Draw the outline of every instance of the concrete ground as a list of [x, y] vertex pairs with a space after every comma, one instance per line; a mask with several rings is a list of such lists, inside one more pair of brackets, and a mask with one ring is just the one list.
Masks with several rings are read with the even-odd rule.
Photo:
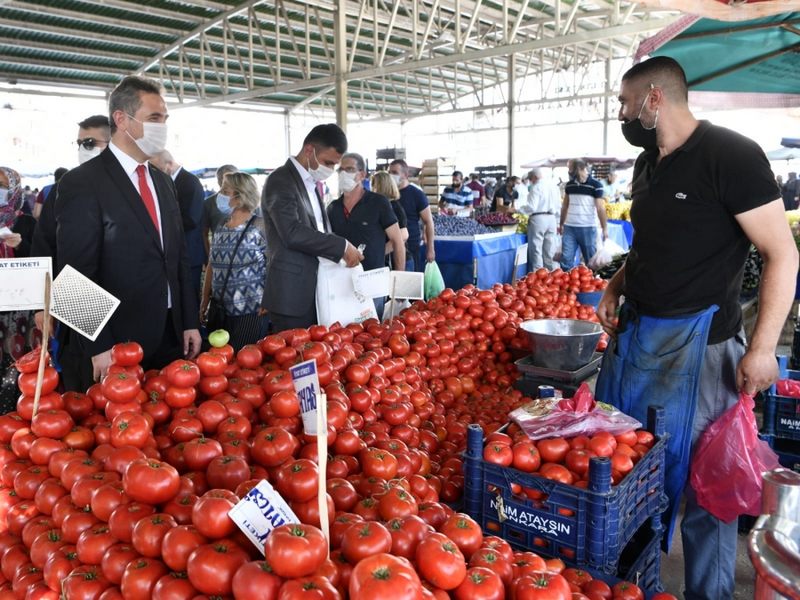
[[[677, 526], [670, 554], [666, 555], [662, 553], [661, 576], [664, 591], [669, 592], [679, 598], [683, 598], [682, 591], [683, 587], [684, 561], [683, 551], [680, 528]], [[737, 548], [736, 581], [734, 600], [752, 600], [754, 596], [754, 570], [749, 558], [747, 550], [747, 534], [740, 533]]]

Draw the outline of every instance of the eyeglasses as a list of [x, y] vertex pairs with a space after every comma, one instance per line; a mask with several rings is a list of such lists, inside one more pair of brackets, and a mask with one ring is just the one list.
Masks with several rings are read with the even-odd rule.
[[350, 174], [354, 174], [358, 173], [358, 171], [357, 167], [346, 167], [348, 168], [339, 167], [336, 172], [346, 172]]
[[76, 140], [76, 144], [80, 147], [82, 147], [87, 150], [93, 150], [96, 146], [101, 145], [104, 147], [108, 144], [105, 140], [98, 140], [94, 138], [90, 137], [89, 138], [79, 139]]

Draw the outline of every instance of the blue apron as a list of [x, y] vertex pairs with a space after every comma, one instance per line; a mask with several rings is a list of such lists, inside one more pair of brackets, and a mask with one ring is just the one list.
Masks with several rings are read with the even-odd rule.
[[668, 551], [679, 510], [681, 497], [687, 480], [690, 460], [692, 426], [697, 402], [701, 371], [713, 314], [719, 309], [716, 305], [697, 313], [672, 317], [655, 317], [638, 314], [633, 303], [629, 301], [621, 307], [617, 337], [610, 342], [604, 355], [595, 390], [597, 399], [613, 405], [643, 423], [647, 423], [647, 409], [651, 404], [664, 407], [666, 428], [669, 435], [666, 451], [665, 492], [670, 502], [663, 518], [666, 531], [664, 546]]

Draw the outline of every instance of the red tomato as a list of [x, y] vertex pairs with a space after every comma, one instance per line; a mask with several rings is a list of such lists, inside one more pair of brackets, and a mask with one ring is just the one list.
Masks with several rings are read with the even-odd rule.
[[69, 413], [64, 410], [54, 410], [39, 411], [33, 418], [30, 425], [30, 429], [36, 436], [57, 439], [63, 438], [75, 425], [73, 420]]
[[385, 526], [377, 522], [354, 523], [344, 532], [340, 548], [342, 553], [353, 566], [365, 557], [388, 552], [392, 549], [392, 535]]
[[454, 590], [462, 583], [466, 576], [466, 565], [464, 557], [457, 545], [446, 536], [440, 533], [432, 533], [419, 543], [416, 553], [416, 562], [420, 575], [433, 585], [444, 590]]
[[515, 582], [514, 587], [514, 596], [515, 600], [571, 600], [571, 590], [569, 585], [562, 575], [546, 572], [540, 572], [533, 574], [524, 576]]
[[138, 553], [130, 544], [122, 543], [117, 543], [107, 549], [101, 560], [100, 567], [102, 573], [105, 578], [113, 584], [118, 585], [121, 581], [125, 568], [130, 562], [139, 557]]
[[623, 580], [612, 587], [612, 592], [614, 600], [644, 600], [644, 593], [639, 587], [632, 583]]
[[468, 562], [474, 552], [478, 550], [483, 542], [483, 535], [479, 524], [468, 515], [463, 513], [456, 513], [447, 519], [439, 530], [443, 534], [454, 541]]
[[277, 596], [278, 600], [339, 600], [341, 596], [330, 580], [321, 575], [313, 575], [315, 576], [306, 577], [285, 581], [282, 585]]
[[190, 582], [186, 574], [172, 572], [163, 576], [157, 581], [153, 591], [152, 600], [191, 600], [197, 596], [198, 592]]
[[316, 572], [327, 558], [327, 541], [320, 530], [314, 526], [301, 524], [281, 525], [270, 533], [266, 540], [264, 548], [265, 559], [279, 577], [290, 578], [306, 577]]
[[505, 467], [509, 466], [513, 463], [514, 454], [510, 446], [505, 444], [495, 443], [488, 443], [484, 449], [483, 458], [485, 461]]
[[505, 597], [505, 588], [503, 582], [497, 573], [485, 567], [478, 566], [469, 568], [463, 581], [453, 592], [453, 596], [455, 600], [503, 600]]
[[202, 352], [196, 359], [197, 365], [203, 377], [216, 376], [223, 375], [227, 366], [227, 362], [222, 355], [209, 352]]
[[547, 462], [558, 463], [563, 462], [570, 449], [570, 444], [562, 438], [554, 438], [550, 439], [545, 439], [537, 441], [537, 446], [543, 462]]
[[512, 449], [513, 455], [512, 465], [515, 468], [522, 471], [531, 473], [537, 471], [541, 464], [541, 457], [538, 450], [532, 441], [528, 440], [514, 444]]
[[113, 363], [120, 366], [127, 367], [138, 365], [143, 360], [143, 349], [137, 342], [125, 342], [116, 344], [111, 349], [111, 358]]
[[413, 566], [407, 559], [384, 553], [380, 553], [366, 558], [357, 563], [351, 574], [349, 582], [349, 599], [356, 600], [392, 599], [397, 600], [421, 600], [423, 596], [421, 582]]
[[68, 576], [64, 579], [61, 588], [62, 595], [66, 598], [81, 600], [97, 599], [111, 584], [103, 575], [98, 567], [91, 565], [80, 565], [71, 571]]
[[168, 569], [161, 561], [151, 558], [140, 557], [131, 561], [124, 569], [120, 584], [120, 590], [123, 596], [127, 600], [151, 600], [153, 593], [153, 589], [160, 578], [168, 573]]
[[597, 579], [593, 579], [582, 586], [582, 592], [588, 595], [592, 598], [601, 598], [607, 600], [611, 600], [613, 596], [613, 593], [610, 586], [601, 580]]
[[143, 556], [153, 558], [158, 558], [162, 556], [162, 543], [164, 538], [169, 531], [177, 527], [177, 523], [171, 515], [164, 513], [157, 513], [141, 519], [134, 525], [131, 536], [131, 542], [135, 549]]
[[220, 539], [232, 534], [236, 529], [236, 525], [227, 514], [239, 500], [230, 490], [209, 490], [196, 501], [192, 509], [192, 523], [202, 535], [214, 539]]
[[141, 389], [139, 379], [124, 372], [106, 375], [101, 382], [101, 389], [103, 396], [112, 402], [119, 403], [124, 403], [132, 401], [137, 395]]
[[247, 553], [238, 545], [228, 540], [222, 540], [200, 546], [192, 552], [187, 561], [187, 573], [190, 581], [197, 590], [205, 594], [223, 596], [231, 594], [233, 578], [237, 570], [249, 560]]
[[170, 386], [181, 388], [189, 388], [197, 385], [201, 376], [201, 372], [197, 364], [187, 360], [179, 360], [173, 362], [165, 368], [165, 373]]
[[253, 598], [262, 597], [268, 600], [276, 599], [283, 581], [273, 570], [266, 561], [259, 561], [250, 561], [243, 564], [235, 573], [232, 582], [232, 591], [234, 598]]
[[142, 413], [129, 412], [125, 412], [116, 416], [111, 423], [111, 445], [118, 448], [124, 446], [132, 446], [138, 448], [142, 448], [147, 442], [152, 432], [151, 425], [147, 418]]
[[168, 501], [176, 495], [180, 487], [179, 474], [175, 468], [164, 462], [152, 459], [140, 459], [132, 462], [125, 470], [122, 481], [125, 492], [132, 500], [139, 502], [146, 502], [154, 504], [160, 504]]

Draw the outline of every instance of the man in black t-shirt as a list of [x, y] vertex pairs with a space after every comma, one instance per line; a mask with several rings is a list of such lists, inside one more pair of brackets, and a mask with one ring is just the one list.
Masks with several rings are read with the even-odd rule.
[[[721, 308], [713, 317], [707, 342], [693, 360], [696, 370], [696, 408], [684, 430], [670, 431], [670, 421], [679, 422], [692, 403], [691, 390], [670, 399], [666, 422], [672, 438], [683, 437], [692, 448], [704, 430], [738, 401], [739, 391], [752, 395], [777, 380], [776, 344], [793, 299], [798, 266], [797, 250], [783, 213], [783, 205], [765, 154], [754, 142], [734, 132], [695, 119], [688, 107], [686, 77], [678, 62], [666, 57], [656, 57], [635, 65], [623, 77], [619, 98], [623, 134], [630, 143], [644, 148], [633, 169], [631, 218], [636, 232], [627, 262], [609, 283], [598, 308], [599, 321], [610, 334], [619, 336], [609, 349], [626, 341], [629, 330], [637, 331], [642, 319], [629, 320], [631, 310], [659, 324], [652, 326], [653, 338], [635, 340], [643, 347], [657, 345], [646, 355], [639, 351], [642, 364], [607, 356], [608, 362], [619, 368], [640, 369], [640, 380], [660, 374], [657, 386], [677, 386], [674, 358], [664, 346], [674, 341], [657, 335], [679, 318], [686, 319], [715, 304]], [[737, 529], [737, 522], [723, 523], [701, 507], [688, 484], [682, 528], [685, 560], [686, 600], [733, 598]], [[749, 347], [744, 346], [741, 311], [738, 299], [746, 256], [751, 241], [765, 259], [757, 322]], [[621, 295], [625, 296], [619, 332], [616, 316]], [[671, 476], [668, 454], [667, 479]]]
[[[387, 239], [392, 245], [393, 269], [399, 271], [405, 270], [405, 245], [403, 241], [397, 219], [388, 199], [380, 195], [364, 189], [363, 182], [367, 177], [365, 162], [361, 155], [354, 153], [347, 153], [342, 156], [338, 172], [341, 196], [329, 204], [327, 210], [332, 232], [343, 237], [356, 247], [364, 245], [362, 265], [365, 271], [384, 267], [385, 247]], [[382, 317], [384, 298], [376, 298], [375, 302], [379, 320]]]

